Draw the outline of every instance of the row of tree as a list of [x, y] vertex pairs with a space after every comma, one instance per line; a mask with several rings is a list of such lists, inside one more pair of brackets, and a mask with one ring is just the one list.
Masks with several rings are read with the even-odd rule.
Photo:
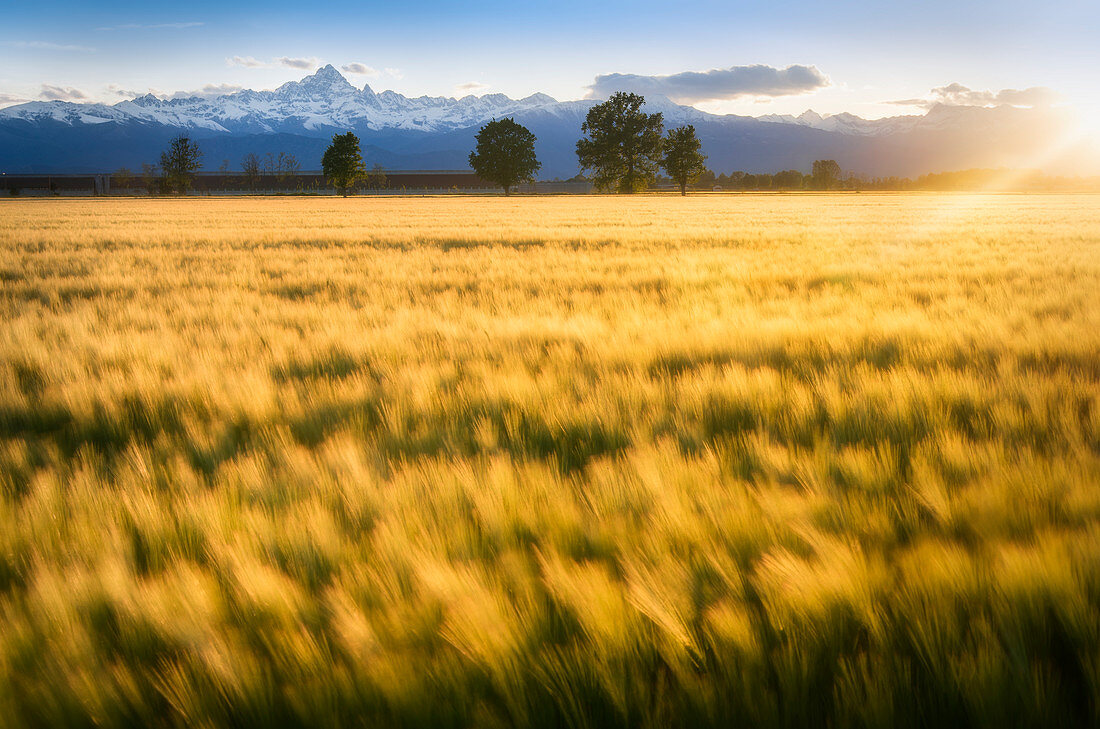
[[[579, 166], [599, 190], [632, 193], [653, 186], [661, 169], [683, 194], [695, 183], [731, 189], [834, 189], [841, 176], [840, 166], [833, 160], [816, 160], [809, 178], [793, 169], [764, 177], [742, 173], [717, 177], [705, 167], [706, 158], [701, 151], [701, 144], [692, 125], [679, 126], [665, 132], [662, 113], [644, 113], [645, 98], [638, 94], [619, 92], [589, 110], [581, 129], [583, 137], [575, 144]], [[535, 151], [536, 135], [511, 118], [487, 122], [477, 133], [475, 149], [469, 154], [469, 165], [480, 177], [503, 188], [506, 195], [519, 184], [531, 181], [541, 166]], [[378, 165], [368, 174], [355, 133], [336, 134], [322, 157], [322, 171], [327, 180], [345, 196], [363, 180], [373, 189], [386, 187], [385, 171]], [[178, 136], [161, 155], [159, 185], [165, 191], [186, 192], [196, 171], [201, 167], [201, 153], [197, 144], [185, 136]], [[251, 152], [242, 158], [243, 181], [253, 190], [266, 175], [283, 181], [299, 173], [300, 165], [295, 156], [284, 153], [262, 157]]]
[[[576, 151], [581, 168], [589, 173], [597, 189], [630, 193], [644, 189], [655, 182], [658, 169], [662, 169], [680, 188], [682, 194], [706, 169], [704, 156], [693, 126], [687, 125], [664, 132], [662, 115], [643, 113], [644, 97], [630, 93], [617, 93], [605, 102], [591, 107], [582, 126], [583, 138], [577, 142]], [[519, 183], [531, 181], [540, 166], [534, 150], [535, 135], [512, 119], [493, 120], [483, 126], [476, 137], [476, 148], [469, 156], [469, 164], [479, 176], [504, 188], [506, 194]]]
[[663, 137], [663, 115], [659, 113], [648, 114], [642, 111], [644, 97], [633, 93], [619, 92], [589, 110], [581, 129], [585, 136], [576, 143], [577, 158], [583, 171], [588, 172], [597, 189], [631, 194], [654, 184], [658, 168], [663, 168], [671, 179], [680, 187], [682, 194], [705, 170], [705, 157], [700, 151], [701, 145], [692, 125], [675, 128]]
[[[113, 174], [118, 187], [127, 188], [139, 184], [152, 194], [177, 192], [182, 193], [190, 189], [195, 173], [202, 168], [202, 152], [196, 142], [182, 135], [172, 140], [161, 156], [159, 165], [143, 164], [139, 178], [127, 168], [121, 168]], [[278, 155], [268, 153], [262, 156], [251, 152], [243, 156], [240, 163], [241, 174], [236, 182], [247, 186], [249, 190], [254, 190], [272, 181], [284, 183], [300, 174], [301, 165], [296, 156], [281, 151]], [[369, 172], [364, 172], [361, 178], [369, 189], [384, 189], [387, 184], [387, 177], [381, 165], [377, 165]], [[232, 179], [229, 173], [229, 162], [227, 158], [218, 171], [227, 179]]]
[[[243, 156], [241, 166], [243, 180], [252, 190], [266, 178], [272, 178], [282, 183], [300, 172], [300, 163], [294, 155], [280, 152], [277, 158], [272, 152], [261, 157], [255, 153], [248, 153]], [[228, 164], [222, 167], [227, 168]]]
[[[159, 165], [143, 164], [141, 174], [141, 184], [151, 193], [185, 192], [190, 189], [194, 175], [202, 166], [202, 152], [197, 143], [186, 136], [180, 135], [173, 139], [166, 150], [161, 154]], [[241, 160], [241, 181], [251, 189], [268, 179], [284, 182], [300, 172], [300, 163], [294, 155], [286, 153], [259, 155], [249, 152]], [[124, 188], [132, 187], [138, 179], [128, 169], [122, 168], [114, 173], [115, 183]], [[225, 159], [220, 171], [228, 177], [229, 161]]]
[[785, 170], [774, 173], [764, 173], [756, 174], [738, 171], [729, 174], [723, 173], [716, 175], [711, 169], [704, 172], [697, 181], [698, 186], [706, 189], [715, 188], [727, 190], [828, 190], [845, 189], [849, 178], [844, 177], [840, 165], [834, 160], [818, 160], [813, 163], [812, 172], [808, 175], [796, 170]]
[[[665, 136], [662, 115], [643, 113], [644, 97], [630, 93], [616, 93], [608, 101], [591, 107], [582, 128], [583, 138], [577, 142], [577, 156], [582, 169], [591, 172], [591, 179], [598, 189], [628, 193], [643, 190], [655, 182], [658, 169], [662, 169], [680, 188], [682, 195], [706, 170], [704, 156], [693, 126], [689, 125], [671, 129]], [[535, 151], [536, 137], [531, 131], [511, 118], [489, 121], [477, 132], [475, 148], [468, 157], [471, 168], [483, 179], [502, 187], [507, 196], [519, 184], [532, 181], [541, 166]], [[349, 133], [335, 135], [322, 160], [323, 175], [345, 195], [366, 174], [356, 135]]]
[[[643, 110], [644, 96], [621, 92], [590, 108], [581, 129], [584, 135], [575, 146], [582, 174], [600, 190], [633, 193], [656, 184], [661, 169], [684, 195], [690, 185], [699, 184], [705, 188], [716, 186], [733, 189], [742, 184], [759, 184], [764, 181], [744, 179], [744, 174], [735, 180], [718, 178], [706, 168], [700, 142], [692, 125], [681, 126], [664, 132], [662, 113], [647, 114]], [[469, 155], [470, 165], [482, 178], [500, 185], [506, 193], [518, 183], [531, 180], [540, 166], [534, 151], [535, 135], [511, 118], [487, 123], [477, 135], [476, 150]], [[814, 161], [810, 177], [792, 169], [768, 177], [768, 188], [813, 189], [834, 189], [841, 177], [841, 168], [835, 160]]]
[[914, 178], [894, 176], [876, 177], [841, 171], [839, 165], [831, 160], [820, 160], [814, 164], [814, 174], [805, 175], [796, 170], [787, 170], [771, 174], [753, 174], [740, 171], [716, 175], [708, 170], [698, 179], [697, 186], [706, 189], [713, 187], [728, 190], [779, 190], [922, 191], [979, 191], [1005, 189], [1024, 191], [1073, 191], [1094, 190], [1100, 187], [1100, 178], [1077, 178], [1050, 176], [1036, 170], [990, 169], [973, 169], [927, 174]]

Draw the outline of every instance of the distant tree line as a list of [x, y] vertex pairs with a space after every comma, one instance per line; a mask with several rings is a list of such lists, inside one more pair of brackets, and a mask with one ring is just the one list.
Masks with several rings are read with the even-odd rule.
[[[643, 112], [644, 96], [621, 92], [590, 108], [581, 127], [582, 137], [576, 144], [576, 152], [582, 172], [575, 180], [591, 181], [598, 190], [625, 193], [638, 192], [669, 181], [685, 195], [688, 189], [841, 189], [843, 185], [842, 169], [835, 160], [816, 160], [810, 175], [790, 169], [771, 175], [750, 175], [741, 172], [717, 176], [705, 167], [706, 156], [701, 152], [701, 144], [692, 125], [679, 126], [665, 133], [662, 114]], [[540, 166], [535, 153], [536, 136], [512, 118], [490, 121], [481, 128], [476, 138], [476, 149], [469, 155], [469, 163], [479, 176], [503, 188], [506, 196], [516, 184], [532, 180]]]
[[[300, 172], [300, 163], [294, 155], [282, 152], [277, 155], [269, 152], [262, 157], [251, 152], [243, 156], [241, 162], [241, 169], [244, 183], [252, 190], [263, 186], [265, 178], [284, 182]], [[228, 170], [228, 160], [223, 165], [223, 170]]]
[[708, 189], [716, 187], [725, 190], [830, 190], [847, 189], [848, 180], [844, 176], [839, 164], [834, 160], [818, 160], [813, 163], [813, 172], [805, 174], [798, 170], [784, 170], [773, 173], [760, 173], [756, 174], [740, 171], [715, 175], [714, 171], [708, 170], [699, 178], [699, 186]]
[[[645, 98], [634, 93], [617, 93], [590, 108], [581, 127], [582, 137], [575, 146], [582, 173], [569, 181], [588, 181], [601, 191], [632, 193], [655, 187], [675, 186], [683, 195], [692, 190], [766, 191], [835, 190], [869, 191], [1018, 189], [1034, 190], [1095, 189], [1098, 181], [1046, 176], [1040, 172], [978, 169], [924, 175], [914, 179], [899, 177], [873, 177], [845, 171], [835, 159], [815, 159], [808, 174], [792, 169], [769, 173], [731, 172], [718, 174], [706, 168], [700, 140], [691, 124], [664, 131], [662, 113], [644, 113]], [[507, 195], [521, 183], [532, 182], [541, 165], [536, 156], [536, 135], [512, 118], [489, 121], [477, 132], [475, 149], [469, 155], [469, 164], [479, 177], [502, 188]], [[116, 185], [127, 190], [138, 184], [151, 194], [186, 193], [202, 163], [202, 152], [194, 141], [182, 135], [172, 139], [157, 165], [144, 164], [139, 176], [124, 167], [115, 173]], [[355, 133], [335, 134], [322, 159], [323, 176], [345, 197], [362, 186], [374, 190], [387, 188], [387, 172], [377, 163], [368, 171]], [[299, 175], [301, 165], [294, 155], [248, 153], [240, 160], [241, 180], [250, 190], [264, 189], [268, 179], [283, 183]], [[224, 161], [219, 171], [228, 178], [229, 160]]]
[[[921, 175], [915, 178], [895, 176], [871, 176], [850, 172], [842, 172], [824, 177], [801, 173], [797, 170], [785, 170], [774, 173], [750, 173], [742, 171], [718, 174], [708, 169], [697, 181], [695, 188], [705, 190], [716, 189], [736, 191], [804, 191], [823, 190], [865, 191], [975, 191], [995, 189], [1031, 191], [1100, 190], [1100, 178], [1082, 178], [1050, 176], [1038, 171], [1024, 171], [1005, 169], [970, 169], [965, 170]], [[658, 178], [658, 183], [671, 184], [671, 180]]]
[[[190, 190], [196, 173], [202, 168], [202, 152], [197, 143], [186, 136], [181, 135], [171, 140], [168, 147], [161, 155], [159, 164], [143, 164], [140, 177], [124, 167], [112, 174], [116, 185], [122, 189], [131, 189], [137, 184], [149, 194], [185, 193]], [[296, 156], [284, 152], [261, 155], [251, 152], [245, 154], [240, 161], [240, 176], [236, 181], [247, 186], [249, 190], [262, 189], [271, 181], [284, 182], [297, 176], [302, 168]], [[226, 179], [234, 179], [230, 174], [230, 161], [225, 159], [218, 170]]]

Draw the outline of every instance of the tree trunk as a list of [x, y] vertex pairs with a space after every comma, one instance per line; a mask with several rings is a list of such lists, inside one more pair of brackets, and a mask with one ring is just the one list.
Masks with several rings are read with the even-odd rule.
[[680, 184], [681, 192], [682, 196], [686, 196], [686, 185], [687, 185], [686, 181], [682, 181]]

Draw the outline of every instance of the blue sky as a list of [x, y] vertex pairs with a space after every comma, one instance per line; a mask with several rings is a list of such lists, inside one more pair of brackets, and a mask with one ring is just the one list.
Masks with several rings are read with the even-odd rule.
[[781, 1], [763, 2], [483, 2], [471, 5], [438, 2], [232, 3], [64, 2], [40, 3], [4, 2], [0, 42], [0, 103], [41, 98], [117, 101], [133, 93], [193, 91], [208, 85], [265, 89], [305, 75], [313, 63], [370, 68], [372, 74], [345, 73], [353, 83], [415, 95], [502, 92], [515, 97], [541, 91], [561, 99], [582, 98], [597, 76], [614, 73], [647, 76], [755, 65], [813, 67], [828, 81], [804, 92], [759, 96], [751, 93], [690, 101], [707, 110], [750, 114], [848, 111], [869, 117], [920, 112], [920, 108], [884, 102], [929, 99], [931, 89], [955, 83], [980, 93], [1047, 86], [1091, 118], [1098, 128], [1100, 2], [1079, 0], [1039, 3], [1018, 1], [879, 3]]

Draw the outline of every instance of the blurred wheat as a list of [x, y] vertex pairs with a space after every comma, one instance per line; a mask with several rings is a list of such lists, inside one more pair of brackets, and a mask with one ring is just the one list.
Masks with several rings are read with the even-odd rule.
[[0, 205], [0, 726], [573, 726], [1097, 726], [1100, 722], [1100, 203], [1096, 196], [790, 196], [512, 199], [15, 200]]

